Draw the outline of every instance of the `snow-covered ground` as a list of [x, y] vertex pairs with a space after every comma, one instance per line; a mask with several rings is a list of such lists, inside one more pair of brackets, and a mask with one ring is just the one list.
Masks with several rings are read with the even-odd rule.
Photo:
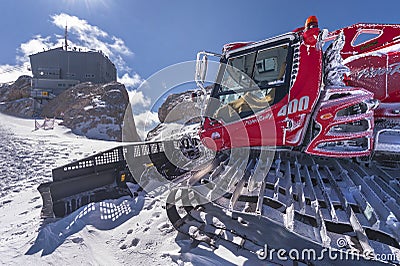
[[232, 246], [221, 246], [215, 250], [202, 243], [194, 248], [188, 238], [177, 233], [169, 222], [164, 208], [166, 195], [154, 198], [143, 193], [135, 198], [124, 197], [117, 200], [110, 200], [85, 206], [63, 219], [44, 222], [40, 217], [42, 202], [37, 186], [41, 183], [51, 180], [51, 169], [83, 157], [117, 146], [118, 142], [112, 142], [91, 140], [72, 134], [70, 130], [61, 126], [56, 126], [54, 130], [42, 130], [34, 131], [34, 121], [12, 117], [0, 114], [0, 163], [1, 167], [0, 198], [0, 265], [75, 265], [79, 264], [86, 265], [263, 265], [256, 256]]

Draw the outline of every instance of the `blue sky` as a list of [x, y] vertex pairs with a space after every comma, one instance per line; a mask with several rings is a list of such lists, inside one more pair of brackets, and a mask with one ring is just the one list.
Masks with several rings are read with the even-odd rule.
[[194, 59], [197, 51], [205, 49], [219, 52], [223, 44], [227, 42], [246, 40], [258, 40], [289, 31], [303, 24], [308, 15], [315, 15], [319, 18], [320, 26], [331, 30], [359, 22], [400, 23], [398, 13], [400, 3], [394, 0], [390, 1], [272, 1], [182, 1], [94, 0], [20, 0], [18, 1], [1, 1], [0, 32], [1, 37], [0, 65], [16, 63], [16, 51], [22, 43], [26, 43], [36, 35], [46, 36], [63, 35], [63, 30], [51, 23], [51, 16], [63, 13], [80, 18], [110, 34], [121, 39], [133, 54], [124, 57], [126, 64], [144, 80], [157, 71], [172, 64]]
[[[17, 74], [14, 70], [21, 70], [27, 74], [28, 54], [42, 51], [43, 47], [50, 48], [61, 44], [64, 26], [66, 22], [70, 29], [70, 41], [72, 45], [104, 50], [117, 65], [119, 80], [132, 88], [158, 71], [171, 65], [185, 61], [194, 60], [198, 51], [203, 50], [219, 52], [225, 43], [237, 41], [255, 41], [290, 31], [302, 25], [308, 16], [317, 15], [321, 28], [333, 30], [359, 22], [390, 23], [400, 23], [398, 11], [400, 6], [399, 0], [364, 1], [350, 0], [328, 1], [304, 0], [268, 1], [232, 1], [204, 0], [200, 1], [188, 0], [183, 1], [139, 0], [29, 0], [7, 1], [0, 1], [1, 16], [0, 21], [1, 48], [0, 53], [0, 82], [11, 81]], [[141, 92], [136, 92], [137, 105], [149, 106], [151, 101]]]

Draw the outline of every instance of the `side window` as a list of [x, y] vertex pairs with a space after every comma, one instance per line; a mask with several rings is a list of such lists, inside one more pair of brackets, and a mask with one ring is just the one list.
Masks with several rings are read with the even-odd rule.
[[361, 30], [354, 38], [351, 44], [353, 45], [351, 46], [358, 46], [362, 44], [366, 43], [378, 37], [382, 34], [382, 32], [378, 30]]
[[256, 61], [256, 65], [254, 71], [254, 80], [256, 84], [262, 88], [268, 85], [273, 85], [279, 83], [283, 83], [285, 74], [286, 64], [286, 59], [288, 50], [286, 45], [260, 51], [257, 56]]
[[254, 59], [255, 53], [251, 53], [246, 55], [230, 59], [229, 65], [231, 65], [236, 68], [242, 71], [246, 74], [251, 77], [251, 76], [253, 69]]
[[223, 91], [234, 90], [245, 89], [250, 87], [252, 82], [251, 77], [254, 65], [254, 60], [256, 55], [255, 53], [252, 53], [229, 59], [226, 68], [223, 78], [221, 83]]
[[269, 57], [262, 59], [263, 58], [258, 58], [258, 60], [256, 62], [256, 71], [259, 73], [263, 73], [277, 70], [277, 63], [278, 65], [277, 57]]

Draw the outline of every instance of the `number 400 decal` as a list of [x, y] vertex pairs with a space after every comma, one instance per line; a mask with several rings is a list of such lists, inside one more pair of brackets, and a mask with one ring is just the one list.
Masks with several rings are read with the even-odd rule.
[[287, 114], [291, 114], [295, 113], [299, 111], [303, 111], [308, 109], [309, 105], [309, 96], [304, 96], [299, 99], [294, 99], [290, 101], [287, 105], [282, 106], [277, 115], [278, 117], [281, 116], [286, 116]]

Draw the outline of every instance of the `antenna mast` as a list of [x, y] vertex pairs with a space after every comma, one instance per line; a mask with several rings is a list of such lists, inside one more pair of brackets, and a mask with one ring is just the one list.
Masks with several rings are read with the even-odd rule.
[[65, 27], [65, 32], [64, 36], [65, 42], [64, 40], [65, 46], [65, 50], [67, 51], [68, 46], [68, 42], [67, 37], [68, 39], [68, 35], [67, 24]]

